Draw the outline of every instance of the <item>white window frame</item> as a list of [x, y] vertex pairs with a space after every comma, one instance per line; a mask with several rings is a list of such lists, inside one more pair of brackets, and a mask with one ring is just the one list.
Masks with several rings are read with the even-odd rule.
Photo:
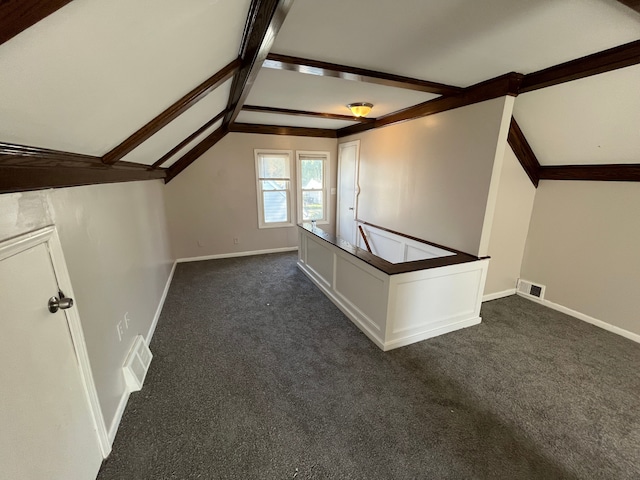
[[[293, 215], [293, 194], [292, 187], [293, 179], [292, 150], [254, 149], [255, 163], [258, 216], [258, 229], [290, 227], [294, 226]], [[288, 199], [287, 204], [287, 222], [274, 222], [266, 223], [265, 220], [263, 200], [263, 192], [261, 182], [264, 179], [260, 177], [260, 156], [264, 154], [281, 155], [286, 156], [289, 166], [289, 178], [270, 178], [266, 180], [288, 181], [288, 187], [285, 191]]]
[[311, 156], [323, 160], [323, 186], [322, 190], [323, 206], [323, 219], [317, 220], [317, 224], [329, 224], [330, 220], [329, 203], [329, 184], [330, 162], [330, 152], [326, 151], [296, 151], [297, 190], [298, 220], [300, 224], [303, 220], [302, 179], [302, 173], [301, 162], [305, 159], [300, 157]]

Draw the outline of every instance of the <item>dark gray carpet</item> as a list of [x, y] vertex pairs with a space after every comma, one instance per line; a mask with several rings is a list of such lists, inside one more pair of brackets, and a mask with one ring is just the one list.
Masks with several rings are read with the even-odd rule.
[[516, 296], [483, 304], [483, 324], [383, 354], [296, 268], [293, 253], [179, 264], [151, 346], [154, 357], [143, 391], [132, 394], [111, 454], [103, 466], [98, 479], [575, 479], [640, 479], [640, 345]]

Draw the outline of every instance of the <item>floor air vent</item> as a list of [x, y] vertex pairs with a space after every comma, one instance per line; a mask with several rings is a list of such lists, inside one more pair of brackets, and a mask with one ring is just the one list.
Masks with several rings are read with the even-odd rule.
[[135, 339], [134, 343], [128, 356], [123, 368], [126, 382], [129, 392], [133, 392], [141, 390], [145, 378], [153, 356], [141, 335], [138, 335]]
[[545, 286], [532, 283], [532, 282], [520, 279], [519, 278], [517, 286], [517, 293], [532, 298], [540, 300], [544, 298]]

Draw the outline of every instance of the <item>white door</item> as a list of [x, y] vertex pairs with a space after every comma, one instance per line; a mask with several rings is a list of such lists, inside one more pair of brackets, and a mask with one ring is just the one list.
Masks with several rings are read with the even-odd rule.
[[357, 203], [359, 191], [358, 182], [359, 150], [359, 140], [339, 145], [338, 166], [338, 171], [337, 228], [337, 235], [352, 244], [356, 246], [356, 233]]
[[47, 244], [42, 243], [0, 261], [0, 288], [2, 303], [0, 318], [0, 478], [23, 480], [95, 480], [102, 458], [94, 422], [64, 310], [51, 313], [48, 309], [48, 298], [58, 295], [58, 286]]

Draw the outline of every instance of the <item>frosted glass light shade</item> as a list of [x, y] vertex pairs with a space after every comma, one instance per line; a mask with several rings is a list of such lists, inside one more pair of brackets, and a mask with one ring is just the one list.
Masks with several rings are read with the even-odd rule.
[[350, 109], [354, 116], [359, 117], [363, 117], [367, 116], [370, 112], [374, 104], [363, 102], [359, 102], [357, 103], [353, 103], [346, 106]]

